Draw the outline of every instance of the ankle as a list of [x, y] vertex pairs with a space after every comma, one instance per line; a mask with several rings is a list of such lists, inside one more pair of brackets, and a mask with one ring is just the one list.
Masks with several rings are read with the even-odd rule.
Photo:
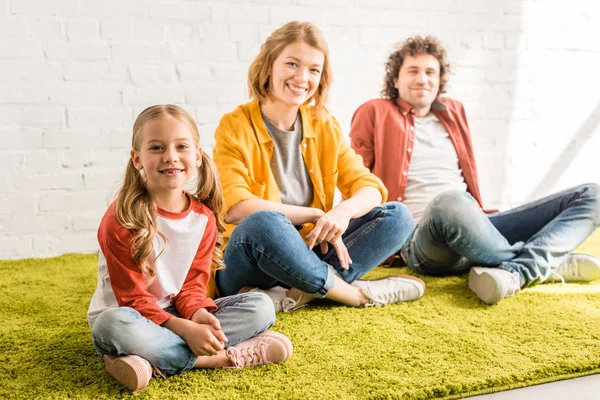
[[219, 351], [216, 355], [208, 356], [198, 356], [194, 364], [193, 368], [197, 369], [214, 368], [229, 368], [233, 366], [233, 365], [229, 357], [228, 357], [225, 349]]
[[360, 307], [362, 307], [369, 303], [370, 302], [369, 298], [365, 296], [361, 289], [358, 289], [358, 304], [355, 306]]

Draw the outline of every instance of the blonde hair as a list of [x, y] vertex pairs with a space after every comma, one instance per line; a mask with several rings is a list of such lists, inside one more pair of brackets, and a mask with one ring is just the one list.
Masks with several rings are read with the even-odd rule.
[[271, 69], [274, 61], [283, 51], [288, 45], [299, 42], [304, 42], [324, 53], [324, 61], [319, 86], [316, 93], [306, 102], [314, 106], [315, 109], [320, 109], [325, 105], [332, 79], [332, 73], [329, 61], [329, 50], [324, 35], [317, 26], [309, 22], [292, 21], [275, 30], [262, 45], [258, 55], [252, 63], [249, 70], [248, 77], [248, 86], [250, 97], [262, 102], [267, 101]]
[[[131, 158], [127, 165], [123, 183], [117, 194], [116, 201], [116, 217], [119, 223], [132, 232], [131, 253], [150, 284], [156, 275], [150, 258], [153, 250], [153, 241], [157, 235], [163, 239], [166, 245], [166, 238], [158, 229], [156, 219], [156, 206], [151, 199], [140, 171], [136, 169]], [[217, 226], [217, 241], [212, 256], [211, 268], [217, 270], [225, 268], [223, 261], [223, 234], [225, 228], [220, 218], [223, 202], [222, 190], [217, 171], [212, 161], [206, 154], [202, 152], [202, 162], [198, 169], [198, 182], [195, 193], [191, 194], [210, 209], [214, 214]], [[133, 126], [132, 149], [139, 151], [143, 140], [143, 131], [147, 124], [153, 121], [170, 116], [184, 123], [192, 134], [194, 142], [199, 147], [200, 137], [197, 126], [193, 119], [185, 110], [175, 105], [156, 105], [147, 108], [139, 114]], [[154, 259], [162, 255], [162, 251]]]

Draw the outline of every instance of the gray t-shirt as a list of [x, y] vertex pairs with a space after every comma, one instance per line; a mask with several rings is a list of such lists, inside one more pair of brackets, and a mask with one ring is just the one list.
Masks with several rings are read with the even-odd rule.
[[263, 119], [268, 132], [274, 143], [274, 152], [270, 162], [270, 166], [279, 189], [281, 200], [283, 204], [300, 206], [310, 206], [313, 200], [313, 185], [301, 152], [300, 146], [302, 139], [302, 123], [299, 115], [294, 124], [294, 129], [291, 131], [280, 130], [276, 125], [263, 115]]

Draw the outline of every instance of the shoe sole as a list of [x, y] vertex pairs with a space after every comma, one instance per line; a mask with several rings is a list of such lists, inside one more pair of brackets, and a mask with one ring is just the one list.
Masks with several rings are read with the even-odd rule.
[[119, 356], [105, 355], [104, 358], [107, 372], [120, 383], [132, 391], [139, 391], [146, 387], [151, 377], [147, 370], [144, 367], [144, 362], [147, 362], [140, 357], [131, 355], [129, 356]]
[[289, 359], [293, 353], [293, 345], [290, 339], [286, 336], [278, 332], [272, 331], [265, 331], [256, 336], [267, 337], [272, 339], [277, 340], [283, 344], [285, 348], [286, 352], [286, 357], [281, 362], [283, 362]]
[[[498, 282], [488, 273], [484, 271], [480, 273], [478, 267], [473, 267], [470, 271], [468, 281], [468, 288], [473, 291], [480, 300], [487, 304], [497, 304], [503, 297], [499, 296], [496, 287]], [[484, 294], [492, 292], [491, 296], [483, 296]]]

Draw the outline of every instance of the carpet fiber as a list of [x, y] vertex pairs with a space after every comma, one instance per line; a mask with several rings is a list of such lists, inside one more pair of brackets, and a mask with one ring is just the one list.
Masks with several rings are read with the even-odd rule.
[[[589, 284], [547, 284], [528, 289], [493, 306], [484, 305], [467, 288], [466, 277], [436, 278], [423, 277], [429, 289], [421, 300], [382, 308], [352, 309], [323, 301], [290, 314], [280, 314], [274, 329], [287, 334], [295, 345], [294, 356], [284, 364], [238, 370], [199, 370], [166, 379], [153, 379], [146, 390], [134, 395], [125, 390], [104, 371], [104, 364], [95, 356], [86, 319], [87, 307], [96, 284], [96, 255], [67, 255], [55, 258], [0, 262], [0, 398], [109, 399], [134, 397], [140, 399], [181, 399], [194, 398], [217, 399], [407, 399], [456, 398], [600, 372], [600, 282]], [[600, 230], [579, 249], [600, 256]], [[392, 273], [407, 273], [406, 269], [377, 269], [368, 276], [372, 278]]]

